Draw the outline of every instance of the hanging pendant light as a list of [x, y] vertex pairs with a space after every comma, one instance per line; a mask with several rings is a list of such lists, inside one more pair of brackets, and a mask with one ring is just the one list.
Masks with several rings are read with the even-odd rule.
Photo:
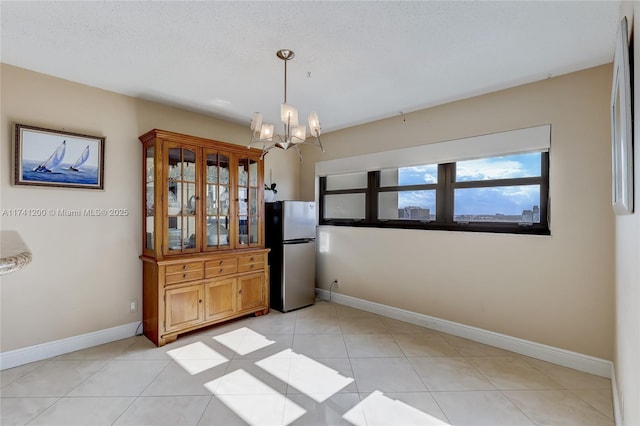
[[287, 49], [281, 49], [275, 55], [284, 62], [284, 100], [281, 106], [281, 121], [283, 124], [283, 134], [274, 134], [274, 124], [263, 123], [263, 116], [260, 112], [255, 112], [252, 117], [250, 127], [252, 132], [249, 147], [253, 145], [261, 145], [263, 156], [275, 147], [286, 150], [293, 147], [297, 152], [302, 162], [302, 155], [299, 146], [301, 144], [308, 144], [317, 146], [324, 151], [320, 138], [321, 131], [320, 122], [317, 113], [313, 112], [309, 115], [308, 120], [309, 129], [311, 136], [307, 139], [307, 126], [298, 122], [298, 111], [296, 107], [287, 103], [287, 62], [291, 60], [295, 57], [295, 53], [291, 50]]

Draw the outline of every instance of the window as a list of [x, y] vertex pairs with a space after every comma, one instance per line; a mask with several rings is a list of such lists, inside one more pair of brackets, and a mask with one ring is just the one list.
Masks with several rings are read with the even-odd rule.
[[355, 173], [327, 176], [324, 182], [326, 191], [330, 191], [324, 199], [323, 217], [332, 220], [348, 219], [355, 220], [363, 220], [366, 216], [366, 194], [368, 182], [368, 177], [366, 172]]
[[522, 233], [549, 235], [549, 154], [551, 143], [551, 124], [537, 126], [434, 143], [319, 162], [315, 166], [319, 189], [320, 225], [331, 225]]
[[431, 221], [436, 219], [436, 191], [438, 180], [438, 165], [426, 165], [380, 170], [380, 184], [377, 190], [378, 196], [378, 220], [406, 220]]
[[425, 229], [541, 234], [549, 235], [548, 215], [549, 161], [548, 150], [533, 152], [488, 157], [462, 161], [406, 167], [387, 168], [366, 172], [336, 174], [320, 177], [320, 224], [329, 225], [387, 227]]
[[457, 222], [488, 222], [526, 224], [533, 223], [541, 223], [540, 211], [541, 201], [541, 191], [547, 192], [547, 185], [542, 172], [548, 168], [541, 152], [497, 157], [493, 157], [459, 162], [455, 163], [455, 182], [452, 186], [454, 199], [453, 220]]

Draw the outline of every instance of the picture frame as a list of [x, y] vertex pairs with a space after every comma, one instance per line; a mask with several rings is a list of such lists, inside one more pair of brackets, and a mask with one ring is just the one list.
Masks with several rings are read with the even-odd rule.
[[15, 123], [15, 144], [14, 185], [23, 185], [93, 189], [103, 190], [104, 186], [104, 159], [105, 137], [87, 135], [20, 124]]
[[630, 68], [631, 69], [627, 21], [625, 16], [620, 23], [618, 28], [614, 60], [611, 104], [612, 164], [612, 201], [613, 209], [616, 215], [623, 215], [632, 214], [634, 209], [633, 190], [633, 141], [632, 118], [632, 96]]

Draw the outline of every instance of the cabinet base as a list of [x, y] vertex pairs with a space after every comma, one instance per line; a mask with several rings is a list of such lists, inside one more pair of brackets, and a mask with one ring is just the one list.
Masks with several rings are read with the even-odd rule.
[[160, 337], [158, 347], [163, 346], [166, 344], [172, 343], [176, 341], [178, 336], [176, 335], [172, 335], [168, 336]]
[[145, 334], [146, 337], [159, 347], [175, 342], [179, 336], [201, 331], [208, 328], [213, 328], [221, 325], [230, 323], [241, 318], [253, 315], [257, 317], [268, 314], [270, 309], [268, 307], [252, 313], [252, 312], [245, 313], [235, 317], [228, 318], [224, 320], [210, 323], [183, 330], [178, 333], [172, 334], [167, 334], [162, 336], [158, 336], [157, 344], [151, 335]]

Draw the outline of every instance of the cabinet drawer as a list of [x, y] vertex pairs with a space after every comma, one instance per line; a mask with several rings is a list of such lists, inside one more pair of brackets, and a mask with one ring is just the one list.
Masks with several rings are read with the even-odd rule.
[[166, 266], [165, 273], [166, 271], [165, 281], [165, 285], [188, 281], [201, 279], [204, 277], [203, 262], [199, 261], [200, 262], [190, 262], [171, 265]]
[[261, 254], [254, 254], [250, 255], [244, 255], [238, 256], [238, 272], [244, 272], [264, 269], [265, 265], [265, 255]]
[[238, 269], [238, 262], [236, 257], [231, 257], [227, 258], [224, 258], [207, 261], [205, 264], [205, 274], [206, 278], [210, 278], [224, 275], [237, 273]]
[[171, 274], [166, 274], [165, 280], [165, 284], [172, 284], [181, 282], [201, 279], [204, 277], [203, 270], [202, 269], [198, 270]]
[[184, 263], [172, 265], [168, 265], [166, 268], [166, 274], [182, 273], [189, 272], [198, 271], [196, 270], [202, 271], [203, 267], [203, 262], [190, 262], [188, 263]]

